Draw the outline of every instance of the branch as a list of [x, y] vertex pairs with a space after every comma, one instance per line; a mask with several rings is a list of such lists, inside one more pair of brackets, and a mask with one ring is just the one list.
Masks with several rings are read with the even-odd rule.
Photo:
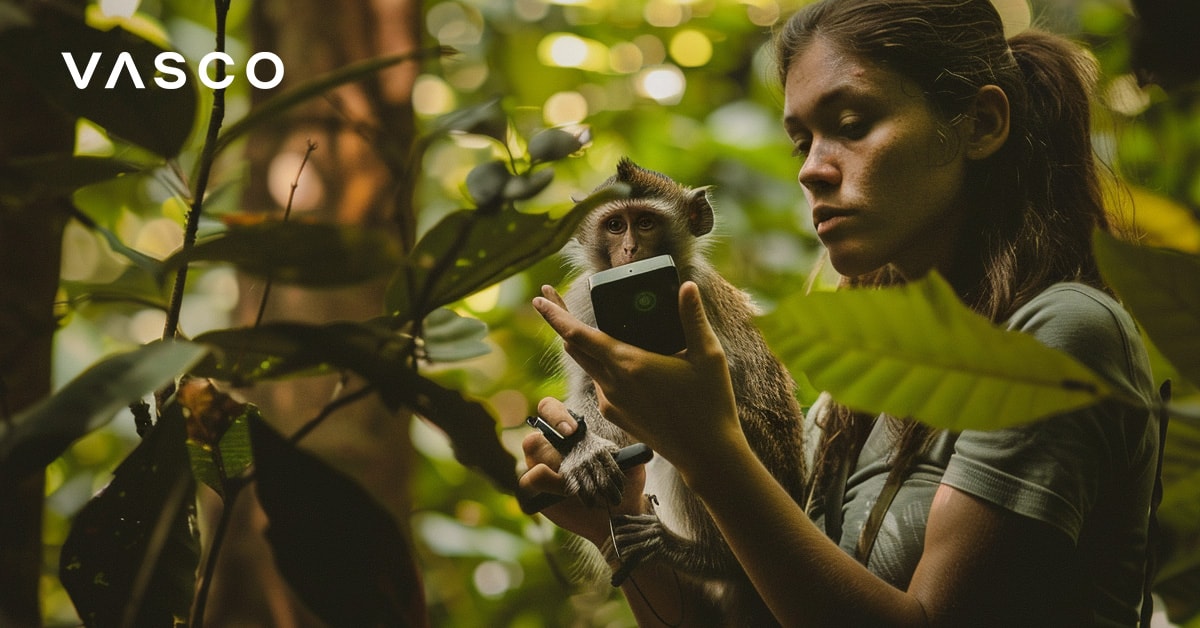
[[[197, 237], [204, 199], [216, 154], [216, 146], [225, 111], [225, 88], [214, 89], [214, 98], [206, 136], [201, 155], [199, 172], [184, 234], [183, 250], [187, 251], [194, 245]], [[177, 272], [163, 333], [163, 339], [168, 340], [176, 337], [185, 288], [188, 268], [188, 264], [184, 263]], [[229, 6], [229, 0], [214, 0], [216, 16], [216, 52], [225, 52], [226, 18]], [[223, 63], [217, 63], [217, 82], [223, 81], [227, 71]]]

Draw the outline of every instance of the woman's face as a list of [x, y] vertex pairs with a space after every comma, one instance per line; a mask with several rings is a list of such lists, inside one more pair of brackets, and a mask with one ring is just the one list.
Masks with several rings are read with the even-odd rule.
[[957, 129], [941, 120], [929, 107], [918, 86], [906, 77], [832, 47], [818, 35], [792, 62], [785, 81], [784, 125], [802, 162], [798, 177], [812, 212], [813, 222], [836, 270], [845, 276], [861, 275], [892, 263], [905, 277], [912, 278], [951, 261], [963, 221], [965, 162]]

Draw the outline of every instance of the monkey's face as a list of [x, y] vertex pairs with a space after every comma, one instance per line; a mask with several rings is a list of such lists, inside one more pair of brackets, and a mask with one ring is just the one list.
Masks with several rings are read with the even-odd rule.
[[664, 216], [655, 208], [641, 204], [615, 205], [601, 216], [597, 224], [596, 245], [601, 257], [607, 259], [611, 267], [619, 266], [669, 252], [666, 248], [667, 232], [668, 226]]

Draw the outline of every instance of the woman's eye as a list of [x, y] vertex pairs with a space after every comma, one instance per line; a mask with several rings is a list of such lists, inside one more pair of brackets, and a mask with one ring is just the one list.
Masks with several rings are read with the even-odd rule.
[[619, 218], [611, 218], [606, 223], [606, 229], [612, 233], [619, 233], [624, 231], [625, 225], [623, 220]]
[[798, 140], [793, 143], [792, 157], [803, 158], [807, 157], [811, 147], [811, 142], [807, 140]]
[[839, 127], [839, 133], [844, 137], [851, 139], [860, 139], [866, 135], [869, 129], [869, 125], [865, 121], [855, 118], [843, 120]]

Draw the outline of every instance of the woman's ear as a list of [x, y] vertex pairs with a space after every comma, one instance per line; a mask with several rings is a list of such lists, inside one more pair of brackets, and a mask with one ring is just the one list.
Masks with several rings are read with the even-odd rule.
[[980, 160], [990, 156], [1000, 149], [1008, 138], [1010, 125], [1010, 115], [1009, 102], [1003, 90], [995, 85], [985, 85], [980, 89], [967, 113], [971, 124], [966, 137], [966, 158], [973, 160]]

